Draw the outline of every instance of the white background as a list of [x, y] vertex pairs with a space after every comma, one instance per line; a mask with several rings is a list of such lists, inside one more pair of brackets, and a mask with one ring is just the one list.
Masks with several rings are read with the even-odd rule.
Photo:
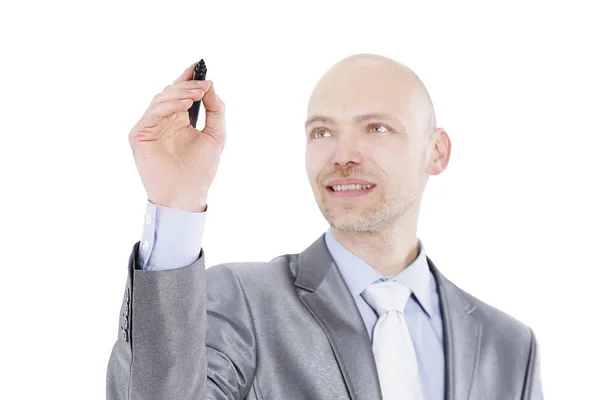
[[301, 251], [328, 228], [312, 196], [304, 168], [304, 123], [307, 101], [315, 82], [331, 65], [350, 54], [366, 52], [388, 56], [408, 65], [423, 79], [433, 99], [439, 124], [448, 131], [454, 146], [448, 171], [430, 180], [421, 213], [419, 233], [430, 256], [445, 275], [467, 291], [532, 326], [539, 339], [545, 399], [600, 399], [598, 384], [600, 351], [598, 323], [599, 149], [600, 72], [598, 13], [594, 2], [472, 2], [277, 2], [230, 2], [171, 1], [167, 7], [140, 1], [66, 2], [23, 2], [0, 9], [1, 51], [1, 252], [0, 305], [2, 309], [0, 399], [104, 399], [107, 360], [119, 332], [119, 315], [130, 251], [141, 235], [146, 197], [126, 138], [152, 98], [198, 58], [207, 60], [208, 75], [227, 105], [228, 141], [210, 197], [204, 244], [208, 266], [227, 261], [269, 260], [280, 254]]

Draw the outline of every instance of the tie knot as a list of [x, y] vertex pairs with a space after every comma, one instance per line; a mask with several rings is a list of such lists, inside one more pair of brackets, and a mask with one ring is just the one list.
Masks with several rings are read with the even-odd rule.
[[379, 316], [380, 316], [389, 311], [396, 311], [403, 313], [405, 307], [412, 292], [408, 287], [398, 282], [390, 280], [390, 281], [372, 283], [363, 293], [364, 298], [377, 312]]

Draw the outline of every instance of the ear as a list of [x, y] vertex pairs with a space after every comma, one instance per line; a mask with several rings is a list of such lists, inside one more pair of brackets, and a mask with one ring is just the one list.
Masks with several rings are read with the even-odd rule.
[[436, 128], [430, 135], [429, 145], [431, 146], [429, 159], [427, 165], [426, 172], [431, 175], [439, 175], [446, 169], [449, 162], [451, 151], [451, 141], [446, 131], [442, 128]]

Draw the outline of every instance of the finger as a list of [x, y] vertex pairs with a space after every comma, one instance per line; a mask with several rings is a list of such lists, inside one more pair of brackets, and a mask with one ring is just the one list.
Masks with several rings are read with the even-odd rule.
[[210, 82], [205, 80], [189, 80], [191, 81], [186, 81], [175, 83], [171, 85], [167, 86], [163, 90], [163, 92], [175, 90], [188, 89], [200, 88], [207, 91], [210, 85]]
[[198, 62], [194, 62], [193, 64], [186, 68], [182, 74], [172, 83], [177, 83], [191, 80], [193, 77], [193, 72]]
[[145, 126], [148, 127], [156, 126], [160, 121], [160, 120], [169, 116], [172, 114], [185, 111], [189, 109], [193, 102], [191, 99], [185, 99], [183, 100], [174, 100], [153, 105], [149, 107], [147, 111], [142, 119]]
[[163, 92], [155, 96], [152, 102], [152, 105], [166, 102], [174, 100], [179, 100], [190, 99], [194, 101], [201, 100], [205, 94], [205, 91], [199, 88], [198, 89], [188, 90], [190, 89], [175, 90]]
[[206, 123], [205, 130], [212, 132], [225, 133], [225, 104], [218, 96], [215, 91], [213, 82], [208, 80], [211, 84], [203, 98], [203, 101], [206, 112]]

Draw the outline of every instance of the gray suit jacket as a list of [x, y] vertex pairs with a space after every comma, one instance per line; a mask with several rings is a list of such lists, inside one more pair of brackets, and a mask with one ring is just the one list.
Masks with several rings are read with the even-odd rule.
[[[120, 319], [119, 337], [112, 350], [107, 372], [107, 399], [115, 400], [294, 399], [341, 399], [364, 400], [382, 399], [370, 339], [357, 307], [326, 246], [323, 235], [302, 253], [282, 255], [269, 262], [257, 263], [228, 263], [205, 269], [204, 255], [191, 265], [176, 270], [150, 271], [135, 269], [139, 242], [134, 245], [129, 262], [129, 271]], [[506, 400], [542, 398], [536, 340], [531, 329], [509, 316], [464, 292], [444, 277], [428, 258], [429, 265], [438, 283], [443, 318], [446, 367], [446, 400]]]

